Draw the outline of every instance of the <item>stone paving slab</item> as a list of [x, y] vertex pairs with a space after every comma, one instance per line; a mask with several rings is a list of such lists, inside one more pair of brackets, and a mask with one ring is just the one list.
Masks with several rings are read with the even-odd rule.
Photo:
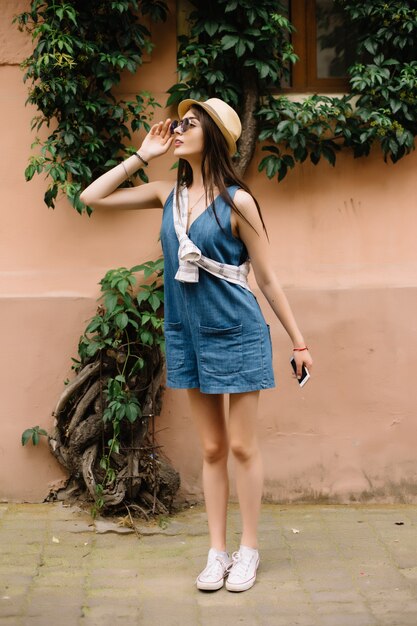
[[[214, 593], [199, 592], [194, 585], [195, 577], [205, 564], [207, 553], [207, 520], [203, 507], [196, 506], [161, 522], [137, 523], [137, 533], [125, 527], [122, 535], [116, 520], [105, 519], [94, 522], [87, 511], [57, 503], [43, 504], [0, 504], [0, 626], [127, 626], [333, 626], [417, 626], [417, 505], [263, 505], [260, 527], [261, 564], [255, 586], [243, 594], [230, 593], [224, 588]], [[231, 552], [238, 547], [240, 523], [237, 505], [231, 505], [229, 514], [228, 547]]]

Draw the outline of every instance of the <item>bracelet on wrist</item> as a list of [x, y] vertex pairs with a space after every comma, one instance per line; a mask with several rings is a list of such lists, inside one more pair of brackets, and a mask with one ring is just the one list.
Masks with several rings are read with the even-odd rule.
[[131, 176], [128, 174], [127, 169], [123, 161], [122, 160], [121, 164], [123, 168], [126, 175], [127, 180], [130, 182], [132, 182], [131, 180]]
[[145, 160], [143, 158], [139, 153], [140, 152], [135, 152], [134, 155], [146, 166], [148, 166], [149, 163]]
[[303, 351], [308, 350], [308, 348], [306, 345], [305, 347], [299, 348], [293, 348], [293, 351]]

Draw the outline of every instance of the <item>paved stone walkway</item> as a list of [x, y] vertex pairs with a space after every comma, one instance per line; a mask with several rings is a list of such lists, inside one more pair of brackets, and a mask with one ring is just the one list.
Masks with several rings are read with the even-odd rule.
[[[243, 594], [230, 593], [224, 588], [215, 593], [199, 592], [194, 585], [195, 577], [205, 564], [207, 552], [207, 523], [203, 507], [194, 507], [168, 520], [139, 525], [136, 533], [118, 526], [116, 520], [93, 521], [87, 512], [60, 504], [0, 504], [0, 626], [120, 626], [362, 626], [417, 626], [417, 505], [387, 506], [263, 505], [261, 526], [261, 564], [255, 586]], [[239, 518], [237, 506], [230, 507], [229, 550], [237, 550], [239, 537]]]

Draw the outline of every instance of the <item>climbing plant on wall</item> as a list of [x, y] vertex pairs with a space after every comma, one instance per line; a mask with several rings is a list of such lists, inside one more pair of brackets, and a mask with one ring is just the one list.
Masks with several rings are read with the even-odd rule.
[[[79, 342], [79, 360], [74, 359], [75, 379], [67, 382], [54, 411], [54, 429], [49, 435], [37, 426], [24, 430], [21, 444], [38, 443], [41, 435], [47, 435], [51, 450], [68, 473], [68, 486], [58, 496], [94, 499], [93, 514], [127, 509], [147, 517], [154, 514], [168, 513], [179, 484], [179, 477], [156, 444], [154, 418], [160, 412], [163, 387], [163, 298], [162, 285], [163, 262], [160, 258], [134, 267], [109, 270], [101, 281], [102, 295], [96, 314], [89, 322]], [[30, 31], [35, 44], [33, 54], [24, 62], [25, 80], [31, 80], [28, 102], [38, 109], [32, 128], [48, 127], [52, 130], [45, 140], [36, 139], [37, 154], [31, 157], [26, 173], [27, 181], [37, 174], [45, 173], [49, 182], [44, 202], [53, 209], [58, 192], [63, 192], [79, 212], [92, 212], [78, 198], [85, 186], [132, 151], [128, 145], [132, 131], [149, 128], [148, 123], [157, 104], [151, 94], [141, 92], [133, 102], [117, 99], [112, 90], [119, 83], [123, 70], [135, 72], [153, 46], [149, 31], [140, 21], [144, 15], [154, 20], [166, 18], [167, 5], [159, 0], [32, 0], [30, 10], [16, 17], [19, 26]], [[156, 274], [155, 280], [136, 287], [136, 272], [143, 272], [146, 280]], [[139, 176], [146, 181], [145, 173], [139, 169]]]
[[[148, 29], [140, 22], [144, 15], [154, 21], [166, 19], [167, 3], [157, 0], [67, 0], [31, 0], [29, 11], [20, 14], [15, 19], [21, 29], [26, 29], [31, 33], [34, 44], [33, 54], [22, 63], [25, 70], [24, 80], [32, 82], [27, 101], [39, 110], [32, 123], [32, 128], [38, 130], [46, 125], [51, 131], [45, 140], [36, 139], [33, 145], [36, 150], [25, 172], [28, 181], [36, 174], [47, 174], [48, 186], [44, 199], [48, 207], [54, 208], [58, 193], [62, 191], [80, 213], [85, 208], [79, 197], [81, 190], [92, 180], [132, 151], [127, 144], [131, 138], [131, 132], [147, 127], [157, 103], [150, 93], [141, 92], [131, 102], [116, 98], [112, 90], [120, 82], [121, 74], [124, 70], [134, 73], [142, 63], [144, 54], [150, 52], [153, 47]], [[139, 169], [138, 175], [146, 181], [145, 171]]]
[[335, 0], [345, 15], [346, 28], [355, 27], [358, 34], [356, 55], [357, 61], [349, 68], [350, 94], [340, 97], [313, 95], [300, 102], [294, 102], [284, 95], [277, 95], [277, 91], [288, 73], [289, 65], [298, 61], [289, 39], [293, 28], [279, 3], [265, 0], [254, 3], [248, 0], [219, 0], [214, 3], [191, 2], [194, 8], [189, 17], [190, 33], [180, 37], [178, 57], [179, 81], [170, 88], [169, 104], [173, 104], [186, 97], [203, 98], [217, 95], [236, 107], [242, 116], [244, 129], [239, 146], [240, 158], [238, 163], [241, 173], [245, 170], [253, 154], [257, 140], [265, 142], [263, 149], [268, 153], [258, 165], [270, 178], [277, 176], [280, 181], [294, 165], [309, 158], [315, 164], [323, 158], [334, 165], [337, 152], [343, 147], [351, 147], [356, 157], [368, 155], [373, 144], [379, 144], [385, 157], [395, 162], [413, 149], [417, 126], [417, 3], [413, 1], [382, 2], [365, 0], [361, 3]]
[[215, 96], [224, 99], [238, 110], [242, 120], [243, 132], [239, 145], [240, 155], [239, 167], [243, 171], [249, 163], [253, 155], [257, 139], [258, 129], [255, 115], [259, 112], [261, 99], [270, 92], [273, 85], [280, 84], [283, 79], [288, 77], [288, 65], [297, 59], [289, 40], [293, 27], [285, 16], [277, 12], [278, 3], [274, 0], [263, 0], [255, 3], [249, 0], [220, 0], [210, 3], [191, 2], [194, 8], [189, 17], [190, 33], [179, 37], [178, 63], [179, 82], [171, 87], [168, 105], [189, 97], [199, 99]]

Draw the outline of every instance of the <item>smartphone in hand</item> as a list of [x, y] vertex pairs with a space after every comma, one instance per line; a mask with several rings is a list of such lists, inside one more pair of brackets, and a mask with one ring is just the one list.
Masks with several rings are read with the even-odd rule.
[[[297, 378], [300, 387], [302, 387], [306, 384], [310, 377], [310, 374], [307, 368], [303, 364], [302, 369], [302, 374], [300, 379]], [[296, 374], [296, 364], [295, 359], [292, 355], [290, 362], [295, 374]]]

